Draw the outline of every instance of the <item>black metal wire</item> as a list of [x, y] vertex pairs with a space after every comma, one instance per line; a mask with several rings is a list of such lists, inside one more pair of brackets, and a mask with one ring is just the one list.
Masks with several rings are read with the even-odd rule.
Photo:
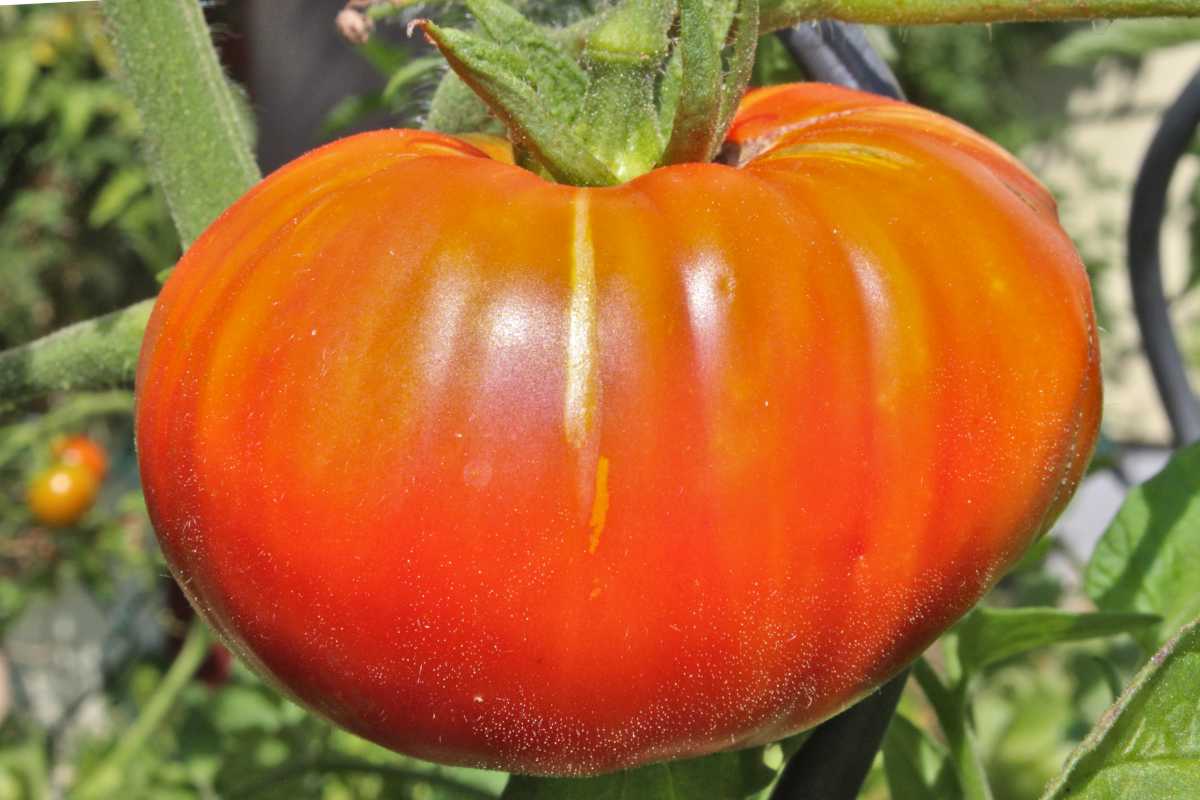
[[1190, 383], [1169, 317], [1169, 305], [1163, 289], [1160, 259], [1160, 239], [1169, 185], [1179, 160], [1188, 148], [1200, 123], [1200, 71], [1197, 71], [1165, 113], [1143, 160], [1134, 188], [1128, 231], [1127, 252], [1135, 315], [1158, 392], [1167, 414], [1177, 446], [1200, 441], [1200, 402]]
[[[909, 672], [905, 670], [867, 698], [817, 727], [785, 767], [771, 795], [771, 800], [854, 800], [859, 794], [903, 690]], [[861, 26], [831, 21], [806, 23], [776, 33], [788, 51], [811, 78], [875, 93], [896, 99], [905, 99], [899, 83], [887, 64], [871, 46]]]
[[777, 32], [777, 36], [792, 57], [812, 79], [871, 92], [896, 99], [904, 99], [904, 93], [891, 69], [870, 44], [861, 26], [834, 21], [823, 21], [814, 23], [805, 23]]

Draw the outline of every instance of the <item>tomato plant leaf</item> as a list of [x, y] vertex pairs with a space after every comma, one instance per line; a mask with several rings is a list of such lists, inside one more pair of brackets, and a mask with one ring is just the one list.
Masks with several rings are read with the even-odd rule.
[[959, 624], [957, 631], [958, 656], [967, 675], [986, 666], [1030, 650], [1059, 642], [1074, 641], [1123, 633], [1136, 633], [1156, 624], [1160, 618], [1151, 614], [1111, 612], [1087, 613], [1074, 613], [1052, 608], [1035, 607], [1014, 609], [978, 607]]
[[958, 800], [962, 797], [949, 756], [944, 747], [932, 739], [903, 715], [897, 714], [892, 720], [884, 739], [882, 749], [884, 770], [890, 794], [894, 798], [912, 798], [929, 797], [941, 800]]
[[451, 66], [507, 125], [513, 138], [533, 151], [541, 163], [560, 181], [577, 185], [612, 185], [619, 181], [584, 145], [538, 94], [536, 89], [519, 76], [526, 74], [529, 64], [522, 56], [479, 36], [448, 28], [444, 29], [430, 22], [423, 22], [422, 30], [441, 52]]
[[1085, 590], [1099, 608], [1108, 611], [1155, 613], [1163, 618], [1159, 625], [1140, 632], [1136, 637], [1147, 651], [1153, 651], [1186, 621], [1200, 615], [1200, 538], [1194, 534], [1200, 524], [1200, 445], [1193, 445], [1176, 453], [1160, 473], [1131, 492], [1114, 520], [1098, 543], [1085, 572]]
[[527, 73], [534, 82], [538, 95], [564, 121], [571, 122], [579, 110], [579, 105], [587, 90], [588, 79], [582, 68], [545, 29], [529, 20], [511, 6], [499, 0], [467, 0], [466, 6], [476, 21], [481, 32], [494, 43], [519, 52], [530, 65]]
[[741, 800], [768, 786], [775, 774], [763, 761], [763, 747], [743, 750], [720, 753], [705, 757], [658, 764], [598, 777], [573, 779], [547, 778], [514, 775], [505, 790], [501, 800], [688, 800], [701, 797], [711, 800]]
[[1200, 689], [1200, 624], [1193, 622], [1156, 653], [1070, 758], [1061, 776], [1048, 788], [1042, 800], [1122, 800], [1135, 797], [1141, 800], [1164, 800], [1187, 797], [1200, 797], [1200, 706], [1195, 702]]

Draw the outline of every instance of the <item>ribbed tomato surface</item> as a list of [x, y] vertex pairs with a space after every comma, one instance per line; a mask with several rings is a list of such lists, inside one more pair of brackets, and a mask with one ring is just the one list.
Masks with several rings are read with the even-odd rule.
[[193, 602], [243, 658], [316, 712], [389, 747], [432, 760], [537, 773], [577, 774], [770, 741], [829, 717], [897, 671], [970, 607], [1056, 515], [1077, 483], [1096, 437], [1101, 389], [1089, 283], [1045, 189], [998, 147], [949, 120], [908, 105], [821, 85], [792, 85], [753, 92], [743, 103], [726, 151], [738, 163], [673, 165], [609, 189], [558, 186], [449, 136], [401, 130], [363, 134], [325, 146], [273, 174], [226, 212], [185, 255], [158, 299], [140, 362], [137, 431], [147, 503], [169, 563]]

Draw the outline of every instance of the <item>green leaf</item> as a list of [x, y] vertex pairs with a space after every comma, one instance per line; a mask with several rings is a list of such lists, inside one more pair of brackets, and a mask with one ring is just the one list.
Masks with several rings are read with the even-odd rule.
[[224, 688], [217, 696], [211, 710], [213, 724], [225, 735], [241, 731], [252, 730], [277, 731], [282, 725], [280, 708], [277, 700], [267, 697], [264, 692], [254, 688], [232, 685]]
[[1069, 66], [1089, 65], [1109, 56], [1136, 57], [1145, 55], [1154, 50], [1188, 43], [1200, 40], [1200, 19], [1169, 19], [1118, 20], [1098, 28], [1082, 30], [1072, 34], [1053, 47], [1047, 54], [1050, 63]]
[[1200, 625], [1193, 622], [1156, 653], [1070, 758], [1061, 776], [1047, 790], [1042, 800], [1172, 800], [1200, 797], [1200, 676]]
[[120, 170], [110, 178], [97, 195], [88, 216], [88, 224], [93, 228], [99, 228], [112, 221], [126, 209], [132, 200], [148, 186], [147, 174], [139, 167], [128, 167]]
[[439, 56], [414, 59], [392, 73], [382, 92], [382, 99], [386, 101], [392, 101], [400, 90], [432, 71], [436, 70], [442, 64], [442, 60]]
[[883, 765], [891, 798], [936, 798], [940, 800], [958, 800], [962, 797], [949, 756], [944, 747], [933, 740], [903, 715], [898, 714], [892, 719], [882, 745]]
[[1200, 444], [1178, 451], [1159, 474], [1131, 492], [1114, 520], [1098, 543], [1085, 572], [1085, 590], [1099, 608], [1109, 611], [1153, 613], [1162, 617], [1162, 622], [1154, 628], [1141, 631], [1136, 637], [1147, 651], [1153, 651], [1187, 621], [1200, 615], [1200, 536], [1195, 535], [1200, 526]]
[[4, 84], [0, 88], [0, 121], [7, 123], [14, 121], [23, 109], [31, 87], [38, 73], [38, 69], [27, 47], [20, 47], [17, 42], [12, 42], [0, 52], [0, 72]]
[[568, 127], [547, 108], [535, 90], [521, 76], [527, 74], [528, 62], [520, 54], [475, 35], [425, 22], [421, 26], [427, 37], [435, 44], [453, 68], [507, 125], [514, 140], [534, 153], [540, 163], [559, 181], [580, 186], [600, 186], [618, 184], [618, 178], [587, 149]]
[[680, 761], [663, 763], [597, 777], [576, 779], [542, 778], [514, 775], [505, 790], [501, 800], [693, 800], [698, 797], [707, 800], [741, 800], [768, 786], [774, 777], [774, 772], [763, 763], [763, 748], [753, 748]]
[[1156, 624], [1160, 618], [1156, 615], [1133, 613], [1074, 613], [1052, 608], [1033, 607], [1012, 609], [977, 607], [957, 627], [958, 654], [963, 668], [968, 675], [986, 666], [1030, 650], [1056, 643], [1138, 632]]
[[504, 135], [507, 131], [479, 96], [453, 71], [447, 71], [439, 83], [430, 101], [429, 112], [424, 124], [425, 129], [447, 133], [478, 132]]
[[475, 18], [480, 30], [494, 43], [519, 52], [530, 66], [526, 73], [537, 93], [558, 119], [567, 123], [573, 122], [589, 84], [585, 72], [564, 50], [562, 44], [554, 39], [547, 30], [529, 20], [511, 6], [499, 0], [466, 0], [466, 6]]

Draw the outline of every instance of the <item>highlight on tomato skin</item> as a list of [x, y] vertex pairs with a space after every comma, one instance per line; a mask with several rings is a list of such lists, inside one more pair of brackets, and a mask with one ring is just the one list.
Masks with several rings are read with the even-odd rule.
[[371, 132], [326, 145], [274, 173], [229, 209], [187, 252], [160, 293], [139, 360], [136, 437], [147, 506], [170, 568], [192, 603], [240, 658], [308, 707], [369, 740], [429, 760], [539, 774], [590, 774], [772, 741], [825, 720], [896, 673], [973, 605], [1051, 522], [1079, 481], [1098, 432], [1101, 386], [1088, 279], [1043, 187], [997, 145], [931, 112], [834, 87], [796, 84], [750, 95], [732, 129], [738, 165], [678, 164], [603, 190], [556, 185], [451, 137], [415, 131]]
[[65, 527], [77, 523], [94, 503], [99, 489], [99, 480], [91, 468], [79, 463], [58, 463], [38, 473], [27, 486], [26, 499], [29, 510], [38, 522], [54, 527]]

